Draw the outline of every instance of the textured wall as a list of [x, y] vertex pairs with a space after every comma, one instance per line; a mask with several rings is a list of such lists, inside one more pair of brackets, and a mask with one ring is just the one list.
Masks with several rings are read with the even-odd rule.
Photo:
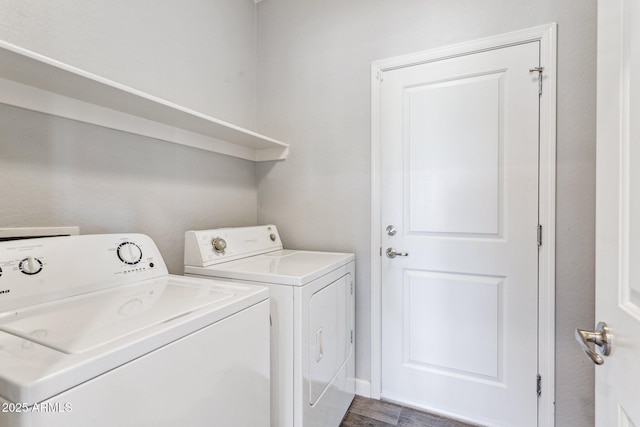
[[158, 245], [171, 273], [183, 273], [184, 231], [231, 224], [253, 225], [256, 218], [255, 169], [251, 162], [196, 150], [176, 144], [146, 138], [10, 107], [0, 104], [0, 181], [5, 189], [0, 208], [0, 222], [1, 226], [79, 225], [81, 233], [141, 232], [150, 235]]
[[364, 381], [370, 379], [370, 218], [370, 65], [372, 61], [553, 22], [558, 22], [558, 119], [557, 221], [556, 426], [581, 427], [593, 425], [593, 366], [586, 360], [573, 340], [573, 327], [593, 325], [594, 296], [595, 126], [595, 0], [491, 0], [480, 2], [472, 0], [356, 0], [352, 1], [268, 0], [258, 4], [258, 122], [260, 131], [291, 143], [291, 154], [286, 162], [258, 165], [258, 221], [277, 223], [287, 246], [356, 252], [357, 259], [357, 376]]
[[[165, 142], [0, 105], [0, 180], [3, 184], [3, 195], [0, 204], [0, 226], [79, 225], [82, 233], [139, 232], [149, 234], [158, 245], [172, 273], [182, 273], [184, 230], [231, 225], [252, 225], [256, 223], [256, 181], [254, 163]], [[32, 0], [1, 0], [0, 5], [0, 39], [185, 106], [243, 126], [255, 127], [256, 117], [256, 67], [255, 6], [252, 0], [191, 0], [171, 2], [109, 0], [44, 2]]]
[[64, 0], [56, 1], [24, 0], [0, 0], [0, 39], [17, 45], [106, 78], [232, 123], [249, 128], [255, 128], [256, 106], [256, 53], [255, 6], [252, 0], [191, 0], [158, 2], [154, 0]]

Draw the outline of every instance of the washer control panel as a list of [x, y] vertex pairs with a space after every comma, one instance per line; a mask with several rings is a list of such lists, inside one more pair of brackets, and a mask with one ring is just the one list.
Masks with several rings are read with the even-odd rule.
[[29, 275], [33, 275], [39, 273], [43, 269], [43, 264], [41, 260], [32, 256], [29, 256], [20, 261], [19, 266], [20, 271], [25, 274]]
[[117, 248], [117, 254], [119, 259], [124, 263], [130, 265], [135, 265], [141, 262], [143, 256], [142, 251], [139, 246], [135, 243], [131, 241], [126, 241], [119, 244]]
[[184, 261], [185, 265], [204, 267], [246, 257], [283, 249], [281, 240], [275, 225], [216, 229], [196, 231], [186, 231], [185, 236], [185, 256]]
[[0, 312], [25, 306], [80, 294], [100, 289], [118, 286], [168, 275], [166, 266], [154, 242], [148, 236], [140, 234], [103, 234], [39, 238], [0, 242]]

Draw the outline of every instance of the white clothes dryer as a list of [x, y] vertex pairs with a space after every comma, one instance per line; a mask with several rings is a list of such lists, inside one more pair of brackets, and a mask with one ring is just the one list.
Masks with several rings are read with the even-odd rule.
[[355, 395], [354, 316], [355, 255], [351, 254], [292, 250], [284, 250], [277, 228], [273, 225], [230, 228], [185, 232], [185, 275], [202, 276], [266, 285], [270, 290], [271, 322], [271, 389], [272, 403], [271, 407], [272, 427], [338, 427]]
[[222, 426], [267, 427], [270, 423], [269, 313], [268, 289], [264, 287], [170, 275], [155, 244], [148, 236], [137, 234], [56, 237], [0, 242], [0, 427], [83, 427], [184, 426], [195, 427]]

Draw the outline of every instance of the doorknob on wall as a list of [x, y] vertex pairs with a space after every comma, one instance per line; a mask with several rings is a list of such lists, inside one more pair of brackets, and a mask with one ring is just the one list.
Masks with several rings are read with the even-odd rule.
[[[575, 337], [578, 342], [585, 353], [596, 365], [601, 365], [605, 362], [602, 356], [608, 356], [611, 351], [611, 336], [607, 324], [604, 322], [599, 322], [595, 331], [588, 331], [577, 329], [575, 331]], [[594, 343], [596, 347], [597, 353], [590, 348], [589, 343]]]

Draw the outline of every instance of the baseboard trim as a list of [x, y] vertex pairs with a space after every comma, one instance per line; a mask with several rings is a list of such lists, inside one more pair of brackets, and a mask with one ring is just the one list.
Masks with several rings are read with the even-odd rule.
[[355, 393], [360, 396], [368, 398], [371, 398], [371, 383], [369, 380], [365, 380], [359, 379], [356, 378], [355, 383]]

